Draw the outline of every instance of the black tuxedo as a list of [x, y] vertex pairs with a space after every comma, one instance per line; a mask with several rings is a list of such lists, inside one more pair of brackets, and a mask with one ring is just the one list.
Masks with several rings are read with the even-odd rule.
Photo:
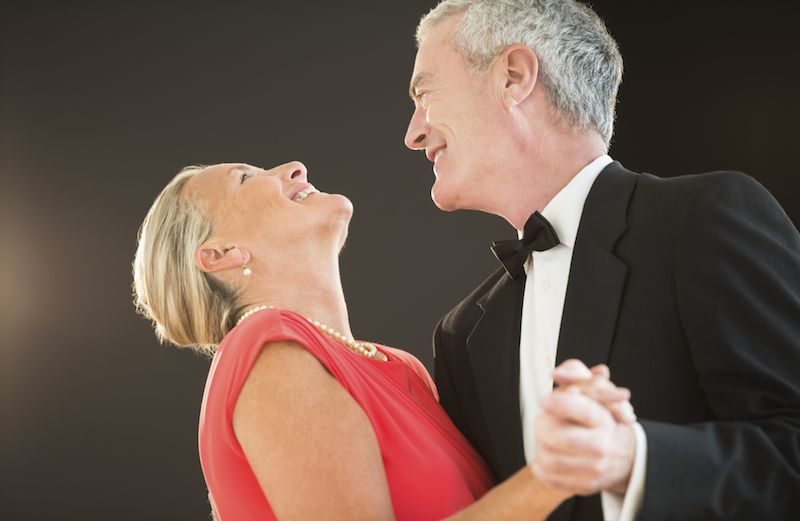
[[[632, 389], [632, 401], [647, 438], [647, 470], [642, 516], [644, 520], [691, 519], [800, 519], [800, 235], [772, 196], [754, 180], [740, 173], [720, 172], [667, 179], [630, 172], [615, 161], [601, 172], [587, 197], [574, 248], [558, 344], [556, 364], [571, 357], [590, 365], [608, 363], [614, 383]], [[524, 465], [519, 395], [519, 346], [524, 277], [512, 280], [501, 267], [443, 318], [434, 333], [435, 375], [442, 404], [460, 430], [486, 459], [500, 480], [505, 479]], [[550, 519], [602, 520], [599, 495], [566, 501]]]

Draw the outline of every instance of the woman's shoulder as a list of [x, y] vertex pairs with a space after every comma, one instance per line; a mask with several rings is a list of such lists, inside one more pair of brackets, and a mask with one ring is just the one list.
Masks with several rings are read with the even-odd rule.
[[415, 374], [419, 377], [437, 401], [439, 400], [438, 391], [427, 369], [418, 358], [408, 351], [383, 345], [380, 345], [381, 349], [389, 354], [396, 360], [404, 364]]
[[262, 387], [268, 384], [292, 387], [299, 380], [306, 382], [318, 382], [335, 373], [336, 363], [316, 338], [311, 324], [304, 324], [301, 317], [281, 309], [266, 309], [252, 314], [229, 332], [217, 348], [211, 363], [207, 380], [204, 400], [214, 407], [222, 407], [227, 411], [226, 415], [232, 414], [244, 387], [248, 382], [251, 387]]
[[257, 311], [230, 330], [217, 347], [212, 361], [211, 374], [214, 380], [230, 380], [234, 387], [239, 387], [246, 378], [266, 347], [275, 344], [290, 344], [310, 350], [314, 349], [312, 333], [300, 318], [282, 309], [270, 308]]
[[292, 312], [282, 309], [269, 307], [245, 314], [243, 319], [230, 331], [226, 337], [231, 336], [235, 337], [257, 333], [277, 333], [288, 330], [297, 330], [301, 325], [299, 316]]
[[301, 343], [307, 343], [309, 335], [309, 325], [302, 318], [291, 312], [276, 308], [266, 308], [249, 315], [232, 329], [227, 334], [217, 348], [218, 354], [228, 351], [235, 351], [239, 354], [250, 349], [260, 350], [266, 344], [270, 342], [285, 341]]

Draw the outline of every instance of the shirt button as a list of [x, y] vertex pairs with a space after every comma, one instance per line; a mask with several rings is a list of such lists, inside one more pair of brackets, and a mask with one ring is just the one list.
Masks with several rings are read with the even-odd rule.
[[545, 291], [549, 289], [550, 284], [549, 281], [544, 281], [542, 284], [542, 286]]

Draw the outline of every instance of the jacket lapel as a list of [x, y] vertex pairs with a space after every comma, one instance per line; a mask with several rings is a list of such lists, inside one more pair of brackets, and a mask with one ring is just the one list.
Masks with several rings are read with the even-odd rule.
[[[557, 350], [556, 365], [570, 358], [579, 359], [589, 367], [601, 363], [607, 363], [615, 330], [616, 322], [628, 267], [614, 255], [613, 248], [626, 229], [626, 216], [628, 203], [636, 183], [637, 175], [624, 169], [617, 161], [607, 166], [596, 179], [585, 202], [573, 255], [561, 323]], [[548, 517], [548, 521], [569, 521], [576, 501], [600, 501], [595, 497], [585, 498], [573, 498], [563, 503]]]
[[[578, 358], [589, 366], [607, 362], [614, 333], [617, 315], [628, 267], [613, 254], [613, 248], [625, 230], [627, 205], [636, 183], [637, 176], [614, 161], [598, 177], [586, 200], [573, 255], [560, 332], [557, 356], [557, 364], [569, 358]], [[521, 317], [525, 278], [512, 279], [504, 273], [492, 288], [476, 302], [480, 315], [466, 342], [475, 382], [495, 458], [495, 470], [500, 479], [505, 479], [525, 465], [519, 397], [519, 348]], [[567, 501], [551, 515], [550, 519], [569, 520], [574, 501]]]
[[525, 464], [522, 437], [519, 395], [519, 345], [521, 312], [525, 278], [511, 279], [505, 272], [492, 289], [476, 303], [482, 313], [467, 340], [467, 348], [481, 405], [495, 456], [495, 470], [503, 480]]
[[570, 358], [579, 359], [589, 367], [601, 363], [607, 363], [615, 331], [620, 304], [627, 273], [627, 265], [613, 254], [615, 245], [626, 229], [628, 203], [636, 184], [637, 175], [623, 168], [617, 161], [605, 168], [598, 177], [588, 195], [582, 215], [573, 255], [560, 330], [556, 365]]

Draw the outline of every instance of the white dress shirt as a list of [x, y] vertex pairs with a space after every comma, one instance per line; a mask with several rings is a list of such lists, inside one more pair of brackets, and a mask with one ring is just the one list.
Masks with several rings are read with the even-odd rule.
[[[555, 364], [559, 334], [569, 274], [575, 242], [586, 197], [600, 172], [613, 161], [608, 155], [602, 155], [581, 170], [549, 203], [541, 212], [549, 221], [557, 233], [560, 244], [546, 251], [532, 253], [525, 264], [526, 278], [523, 301], [520, 338], [520, 400], [525, 459], [529, 464], [534, 458], [534, 440], [533, 429], [535, 418], [541, 413], [539, 399], [552, 392], [553, 384], [552, 374]], [[625, 496], [608, 492], [601, 494], [605, 521], [632, 521], [640, 508], [643, 497], [646, 457], [646, 437], [638, 422], [634, 427], [636, 438], [636, 450], [633, 471]]]

